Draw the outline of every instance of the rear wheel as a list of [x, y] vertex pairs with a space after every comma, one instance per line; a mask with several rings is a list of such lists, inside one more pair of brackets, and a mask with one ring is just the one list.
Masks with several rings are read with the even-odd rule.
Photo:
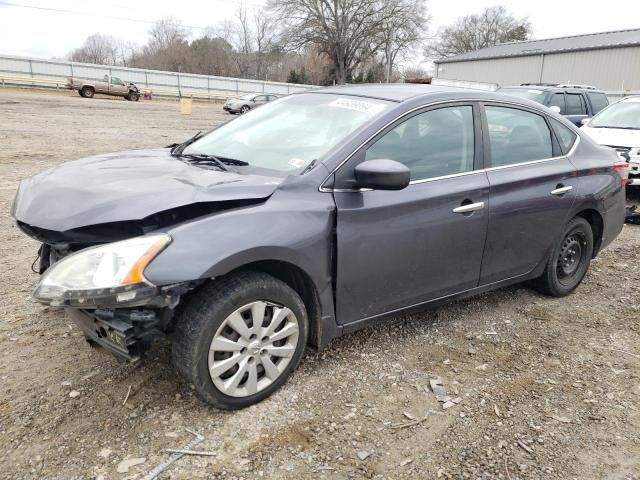
[[566, 228], [561, 241], [554, 249], [548, 260], [544, 273], [535, 282], [536, 287], [544, 293], [553, 296], [564, 296], [572, 292], [582, 281], [589, 267], [594, 248], [593, 233], [590, 225], [583, 217], [576, 217], [570, 221]]
[[243, 114], [247, 113], [250, 109], [251, 108], [247, 105], [243, 105], [240, 110], [240, 113]]
[[93, 88], [89, 87], [83, 87], [80, 91], [80, 95], [83, 97], [87, 98], [91, 98], [93, 97], [95, 92]]
[[304, 305], [298, 294], [282, 281], [261, 272], [239, 272], [205, 286], [191, 296], [178, 315], [173, 344], [173, 360], [176, 368], [185, 381], [193, 385], [197, 393], [207, 402], [217, 407], [227, 409], [238, 409], [254, 404], [266, 398], [283, 385], [297, 366], [305, 349], [308, 332], [308, 322]]

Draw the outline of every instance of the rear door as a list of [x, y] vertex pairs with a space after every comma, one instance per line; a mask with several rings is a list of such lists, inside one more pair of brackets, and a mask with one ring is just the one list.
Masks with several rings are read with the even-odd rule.
[[[481, 169], [482, 157], [479, 110], [469, 102], [426, 109], [399, 120], [373, 139], [336, 172], [334, 196], [337, 209], [337, 270], [336, 303], [338, 321], [342, 324], [371, 317], [475, 287], [478, 283], [487, 224], [488, 181], [485, 172]], [[397, 160], [411, 169], [411, 185], [400, 191], [361, 191], [353, 188], [355, 166], [362, 161], [382, 158]]]
[[525, 108], [495, 103], [484, 103], [485, 141], [489, 151], [487, 173], [490, 186], [489, 201], [489, 222], [485, 252], [482, 264], [480, 285], [484, 285], [527, 274], [545, 259], [567, 221], [569, 211], [574, 201], [577, 184], [576, 169], [562, 153], [560, 146], [550, 129], [545, 115]]

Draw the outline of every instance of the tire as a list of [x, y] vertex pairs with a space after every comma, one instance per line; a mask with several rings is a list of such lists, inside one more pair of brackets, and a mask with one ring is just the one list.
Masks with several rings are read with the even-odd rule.
[[[299, 295], [285, 283], [265, 273], [248, 271], [241, 271], [205, 285], [191, 294], [177, 314], [172, 350], [174, 365], [182, 379], [194, 387], [198, 395], [206, 402], [218, 408], [232, 410], [246, 407], [265, 399], [283, 385], [298, 365], [305, 349], [308, 333], [308, 321], [305, 307]], [[255, 311], [262, 321], [257, 338], [254, 333], [252, 315]], [[209, 364], [218, 366], [218, 371], [209, 368]], [[281, 338], [272, 341], [268, 336]], [[222, 350], [216, 350], [215, 345], [219, 345]]]
[[550, 255], [543, 273], [534, 283], [535, 287], [543, 293], [551, 296], [560, 297], [568, 295], [578, 287], [584, 278], [589, 267], [594, 247], [593, 233], [590, 225], [583, 217], [575, 217], [568, 223], [562, 236], [562, 240], [555, 247]]
[[243, 105], [240, 109], [240, 114], [244, 114], [248, 112], [251, 108], [247, 105]]
[[130, 101], [137, 101], [139, 100], [139, 96], [137, 93], [133, 92], [129, 92], [126, 98]]
[[85, 98], [91, 98], [94, 96], [95, 92], [93, 88], [89, 87], [83, 87], [80, 91], [80, 95]]

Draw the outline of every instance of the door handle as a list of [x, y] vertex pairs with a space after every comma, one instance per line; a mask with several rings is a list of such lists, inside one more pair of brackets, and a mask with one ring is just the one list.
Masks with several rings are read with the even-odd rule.
[[468, 213], [483, 209], [486, 203], [482, 202], [478, 202], [476, 203], [472, 203], [463, 205], [459, 207], [453, 209], [454, 214], [455, 213]]
[[564, 187], [560, 187], [555, 189], [550, 192], [553, 196], [554, 195], [560, 196], [563, 195], [568, 192], [572, 190], [574, 188], [571, 186], [568, 186]]

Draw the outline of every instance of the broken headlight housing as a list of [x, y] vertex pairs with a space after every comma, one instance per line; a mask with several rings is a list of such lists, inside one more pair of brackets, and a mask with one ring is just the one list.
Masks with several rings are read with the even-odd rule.
[[37, 302], [53, 306], [65, 306], [89, 308], [101, 306], [136, 306], [157, 293], [157, 287], [144, 278], [143, 272], [146, 267], [171, 241], [171, 236], [164, 234], [152, 234], [82, 250], [63, 259], [51, 266], [44, 274], [33, 295]]

